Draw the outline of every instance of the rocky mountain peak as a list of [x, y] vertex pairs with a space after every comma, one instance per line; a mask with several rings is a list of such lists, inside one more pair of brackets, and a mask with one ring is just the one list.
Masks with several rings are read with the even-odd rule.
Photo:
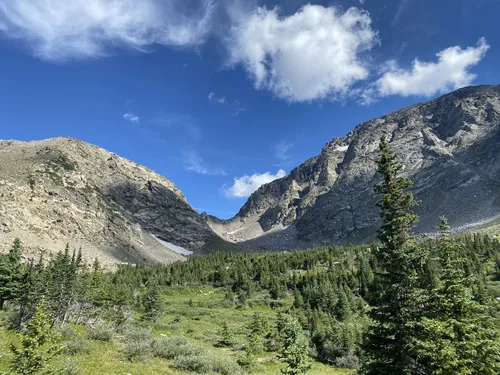
[[414, 180], [416, 194], [423, 202], [416, 212], [422, 217], [416, 231], [423, 232], [432, 231], [440, 215], [446, 215], [456, 230], [495, 219], [500, 213], [499, 177], [500, 159], [500, 86], [477, 86], [463, 88], [431, 101], [411, 106], [359, 125], [345, 136], [336, 138], [326, 144], [319, 155], [308, 160], [286, 176], [263, 186], [251, 196], [237, 215], [228, 221], [207, 220], [213, 230], [227, 240], [257, 245], [267, 249], [279, 249], [309, 246], [317, 244], [361, 242], [373, 239], [379, 220], [374, 205], [377, 199], [372, 191], [377, 180], [376, 171], [379, 139], [383, 136], [389, 139], [391, 148], [396, 152], [405, 168], [405, 173]]

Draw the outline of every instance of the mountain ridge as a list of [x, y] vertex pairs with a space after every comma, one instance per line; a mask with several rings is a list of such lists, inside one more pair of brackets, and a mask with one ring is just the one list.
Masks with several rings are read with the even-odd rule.
[[[450, 168], [460, 174], [460, 165], [473, 179], [497, 186], [498, 180], [470, 162], [475, 156], [466, 150], [474, 148], [477, 154], [489, 152], [483, 159], [494, 158], [491, 164], [497, 171], [500, 167], [499, 156], [500, 152], [495, 150], [495, 140], [500, 132], [499, 118], [500, 106], [500, 86], [485, 85], [466, 87], [427, 102], [418, 103], [362, 123], [343, 137], [336, 137], [325, 145], [319, 155], [309, 159], [291, 171], [289, 175], [262, 186], [252, 194], [239, 212], [231, 219], [222, 221], [206, 216], [207, 221], [213, 230], [228, 241], [256, 245], [264, 249], [274, 250], [337, 243], [355, 243], [373, 240], [378, 221], [378, 215], [373, 207], [376, 200], [372, 192], [380, 136], [389, 136], [391, 146], [407, 168], [406, 174], [416, 180], [414, 189], [417, 196], [425, 196], [428, 192], [422, 182], [427, 176], [417, 174], [422, 168], [433, 174], [438, 173], [432, 159], [439, 159], [439, 165], [443, 168]], [[459, 220], [457, 215], [441, 205], [442, 213], [435, 212], [429, 206], [435, 204], [435, 199], [422, 199], [423, 203], [416, 211], [424, 218], [417, 227], [417, 233], [432, 231], [431, 216], [447, 214], [455, 228], [496, 217], [500, 211], [484, 209], [483, 214], [470, 217], [464, 222]], [[359, 189], [360, 194], [354, 194], [353, 188]], [[344, 204], [336, 204], [332, 201], [344, 201]], [[495, 137], [493, 141], [488, 141], [489, 136]], [[436, 183], [431, 177], [429, 183]], [[336, 231], [330, 228], [343, 228]]]

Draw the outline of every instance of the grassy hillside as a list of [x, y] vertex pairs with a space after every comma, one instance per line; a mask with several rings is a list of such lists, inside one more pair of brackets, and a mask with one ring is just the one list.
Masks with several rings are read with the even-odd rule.
[[[263, 294], [257, 295], [249, 301], [246, 307], [239, 310], [225, 302], [222, 290], [210, 287], [171, 287], [162, 296], [165, 311], [156, 323], [141, 323], [138, 318], [135, 324], [128, 324], [114, 333], [100, 327], [101, 332], [92, 332], [88, 327], [76, 325], [68, 325], [60, 329], [61, 343], [65, 348], [63, 353], [54, 363], [55, 367], [64, 369], [66, 374], [94, 375], [99, 374], [124, 374], [141, 375], [166, 374], [173, 375], [194, 373], [179, 368], [184, 365], [174, 358], [170, 359], [155, 357], [152, 341], [166, 342], [175, 338], [187, 339], [187, 345], [176, 354], [200, 354], [197, 361], [203, 366], [204, 361], [217, 360], [221, 362], [218, 373], [232, 375], [231, 369], [239, 369], [235, 365], [243, 353], [249, 326], [255, 313], [259, 313], [271, 323], [276, 317], [276, 311], [266, 305]], [[256, 366], [251, 372], [258, 374], [278, 374], [281, 366], [275, 352], [265, 352], [258, 356]], [[0, 331], [0, 371], [8, 371], [11, 354], [7, 344], [17, 341], [16, 334], [2, 327]], [[353, 374], [352, 370], [338, 369], [314, 361], [310, 375], [332, 375]], [[234, 344], [230, 347], [217, 347], [223, 322], [228, 322], [229, 329], [234, 335]], [[2, 311], [1, 316], [4, 324], [10, 314]], [[283, 302], [291, 304], [291, 299]], [[99, 333], [102, 340], [110, 340], [104, 341], [98, 340]], [[194, 370], [196, 362], [191, 365]], [[205, 373], [200, 366], [201, 373]]]

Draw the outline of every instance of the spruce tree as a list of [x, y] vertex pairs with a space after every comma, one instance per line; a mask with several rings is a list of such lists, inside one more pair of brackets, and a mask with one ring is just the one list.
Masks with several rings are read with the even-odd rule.
[[302, 375], [307, 373], [311, 367], [308, 360], [308, 339], [304, 334], [302, 328], [297, 320], [286, 314], [280, 323], [283, 326], [279, 329], [282, 340], [282, 347], [280, 351], [279, 358], [286, 366], [280, 370], [282, 375]]
[[424, 318], [420, 326], [423, 333], [420, 342], [422, 356], [427, 358], [428, 362], [429, 374], [436, 375], [466, 375], [473, 374], [492, 375], [500, 373], [500, 339], [494, 327], [489, 326], [489, 318], [486, 313], [487, 308], [474, 299], [472, 286], [474, 280], [464, 272], [467, 260], [463, 256], [463, 243], [449, 238], [448, 233], [449, 226], [446, 218], [441, 218], [441, 223], [438, 228], [441, 232], [443, 237], [438, 243], [438, 252], [442, 273], [437, 285], [432, 292], [432, 297], [428, 306], [428, 317]]
[[375, 290], [371, 298], [372, 309], [370, 315], [373, 321], [368, 333], [364, 347], [366, 358], [366, 362], [361, 370], [361, 374], [393, 374], [404, 375], [425, 373], [415, 348], [417, 332], [416, 325], [421, 319], [422, 309], [426, 296], [419, 273], [421, 264], [425, 262], [425, 254], [421, 254], [415, 244], [409, 243], [411, 227], [417, 222], [418, 218], [410, 208], [418, 204], [408, 190], [413, 184], [408, 178], [400, 176], [402, 168], [398, 162], [395, 154], [390, 151], [386, 141], [383, 137], [380, 142], [381, 157], [378, 163], [378, 171], [382, 178], [382, 182], [375, 186], [375, 192], [382, 195], [382, 199], [378, 204], [381, 210], [382, 225], [379, 231], [379, 238], [382, 243], [375, 252], [378, 268], [374, 276]]
[[225, 320], [222, 324], [221, 330], [219, 331], [219, 335], [220, 337], [218, 342], [218, 346], [223, 347], [230, 347], [234, 344], [234, 339], [233, 334], [228, 325], [226, 321]]
[[26, 325], [24, 330], [19, 333], [21, 346], [11, 345], [11, 350], [14, 356], [11, 363], [11, 369], [14, 373], [22, 375], [30, 375], [42, 373], [50, 362], [51, 359], [60, 352], [60, 347], [56, 343], [56, 335], [51, 328], [51, 321], [45, 310], [45, 299], [43, 296], [35, 309], [35, 313], [32, 318]]
[[22, 271], [21, 263], [22, 247], [21, 241], [17, 238], [16, 238], [8, 253], [0, 256], [0, 310], [3, 308], [5, 301], [12, 301], [19, 297], [21, 285]]
[[159, 288], [158, 284], [155, 280], [151, 280], [149, 284], [143, 298], [144, 316], [145, 319], [150, 321], [155, 322], [161, 313], [163, 306], [162, 302]]

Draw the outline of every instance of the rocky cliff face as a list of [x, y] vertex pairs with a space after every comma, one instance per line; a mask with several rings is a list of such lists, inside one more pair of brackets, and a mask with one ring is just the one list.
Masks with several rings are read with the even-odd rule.
[[372, 240], [379, 223], [378, 212], [374, 205], [378, 198], [373, 193], [373, 185], [377, 182], [376, 169], [379, 139], [383, 136], [389, 138], [391, 149], [396, 152], [405, 168], [404, 173], [414, 181], [414, 194], [423, 202], [416, 210], [421, 219], [416, 229], [417, 233], [433, 231], [441, 215], [445, 215], [457, 232], [498, 218], [500, 209], [500, 86], [479, 86], [461, 89], [432, 101], [412, 106], [361, 124], [344, 137], [336, 138], [325, 146], [320, 154], [296, 168], [287, 176], [263, 186], [253, 194], [235, 217], [227, 221], [221, 221], [211, 217], [205, 217], [212, 229], [227, 240], [255, 245], [265, 249], [282, 249], [336, 243], [357, 243]]
[[74, 139], [57, 138], [32, 142], [0, 141], [0, 250], [6, 251], [16, 237], [22, 238], [29, 254], [35, 254], [38, 250], [61, 251], [68, 242], [72, 248], [81, 248], [88, 259], [99, 258], [105, 263], [128, 262], [135, 263], [176, 261], [191, 251], [195, 252], [216, 236], [172, 182], [150, 170], [98, 147]]

